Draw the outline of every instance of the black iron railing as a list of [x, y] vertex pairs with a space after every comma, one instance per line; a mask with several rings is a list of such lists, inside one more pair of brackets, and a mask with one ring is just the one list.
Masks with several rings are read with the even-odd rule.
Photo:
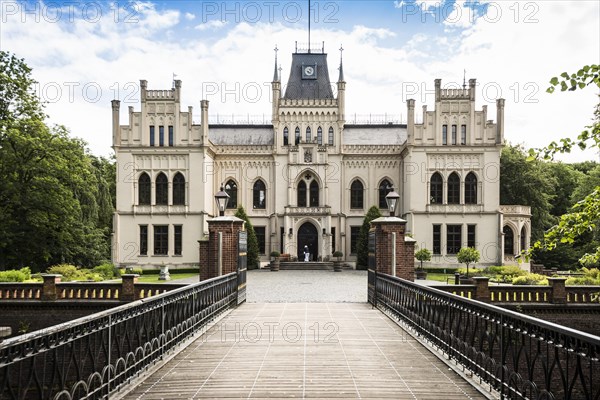
[[202, 329], [220, 313], [237, 305], [238, 273], [230, 274], [204, 281], [146, 299], [140, 300], [99, 313], [46, 329], [9, 339], [0, 344], [0, 399], [95, 399], [106, 398], [156, 362], [177, 345]]
[[600, 399], [600, 337], [591, 335], [494, 306], [423, 286], [404, 280], [369, 270], [369, 301], [388, 314], [404, 322], [417, 334], [471, 371], [482, 383], [486, 383], [504, 398], [517, 399]]

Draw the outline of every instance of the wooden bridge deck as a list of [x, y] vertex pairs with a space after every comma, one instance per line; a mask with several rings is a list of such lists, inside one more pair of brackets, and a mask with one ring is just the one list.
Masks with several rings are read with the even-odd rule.
[[452, 399], [475, 399], [486, 398], [381, 312], [364, 303], [244, 303], [228, 315], [126, 395], [125, 399], [258, 398], [335, 398]]

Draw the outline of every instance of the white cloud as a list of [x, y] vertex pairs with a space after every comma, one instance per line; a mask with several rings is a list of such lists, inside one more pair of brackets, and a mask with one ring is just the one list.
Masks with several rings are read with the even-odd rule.
[[[390, 114], [406, 116], [405, 98], [414, 97], [419, 104], [433, 108], [433, 79], [442, 78], [443, 85], [452, 82], [462, 85], [463, 69], [467, 68], [467, 78], [478, 78], [477, 108], [488, 105], [488, 119], [495, 119], [495, 90], [499, 88], [506, 101], [505, 135], [508, 141], [539, 147], [568, 134], [575, 134], [589, 123], [597, 99], [593, 90], [549, 95], [544, 92], [550, 78], [564, 71], [572, 71], [599, 59], [599, 5], [595, 2], [583, 2], [576, 7], [560, 2], [519, 3], [518, 16], [513, 3], [496, 2], [489, 13], [465, 27], [455, 27], [452, 34], [437, 34], [433, 31], [415, 32], [408, 41], [395, 44], [396, 31], [382, 27], [358, 25], [349, 30], [315, 29], [312, 37], [325, 41], [331, 80], [336, 81], [340, 43], [344, 48], [344, 71], [347, 84], [347, 115], [350, 122], [355, 114]], [[2, 47], [24, 58], [33, 68], [33, 75], [41, 84], [41, 93], [47, 100], [53, 100], [53, 90], [59, 89], [61, 94], [46, 108], [53, 121], [70, 127], [74, 134], [87, 140], [95, 153], [106, 155], [111, 151], [110, 100], [117, 97], [122, 101], [121, 120], [125, 124], [128, 105], [139, 110], [139, 79], [147, 79], [151, 89], [171, 88], [173, 71], [183, 82], [182, 109], [193, 105], [196, 122], [199, 114], [199, 101], [204, 98], [210, 100], [210, 114], [253, 114], [270, 118], [270, 82], [273, 72], [274, 46], [278, 44], [283, 84], [287, 81], [295, 41], [305, 37], [305, 30], [278, 23], [232, 24], [210, 40], [198, 33], [184, 38], [178, 22], [187, 15], [176, 10], [159, 10], [150, 3], [141, 3], [134, 21], [125, 22], [123, 16], [116, 22], [110, 13], [94, 24], [84, 21], [57, 23], [9, 18], [2, 26]], [[223, 28], [221, 21], [201, 25], [206, 30]], [[94, 94], [99, 86], [101, 93], [99, 100]], [[164, 34], [170, 30], [170, 41]]]
[[186, 20], [194, 20], [196, 18], [195, 14], [187, 12], [186, 12], [184, 16]]
[[228, 21], [216, 20], [211, 20], [204, 23], [195, 26], [194, 29], [201, 31], [212, 30], [216, 30], [220, 29], [224, 27], [228, 24]]

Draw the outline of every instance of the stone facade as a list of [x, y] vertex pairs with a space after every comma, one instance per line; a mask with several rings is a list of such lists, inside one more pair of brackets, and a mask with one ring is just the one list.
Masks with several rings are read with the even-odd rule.
[[500, 264], [504, 263], [504, 226], [515, 220], [513, 242], [509, 262], [513, 262], [523, 236], [525, 247], [529, 245], [530, 225], [528, 207], [518, 206], [505, 216], [499, 204], [499, 160], [503, 141], [504, 101], [498, 100], [496, 122], [488, 121], [486, 105], [480, 111], [475, 108], [475, 79], [462, 89], [442, 89], [440, 80], [435, 81], [436, 101], [432, 112], [423, 107], [422, 123], [416, 123], [414, 99], [407, 100], [407, 123], [351, 124], [346, 121], [345, 106], [346, 86], [341, 61], [337, 83], [330, 82], [326, 53], [313, 51], [294, 53], [288, 81], [283, 91], [276, 60], [272, 88], [273, 99], [271, 125], [209, 124], [208, 101], [200, 101], [201, 116], [199, 125], [192, 122], [193, 107], [181, 108], [182, 81], [176, 81], [170, 90], [149, 90], [147, 81], [141, 80], [141, 102], [139, 112], [130, 107], [128, 121], [121, 126], [119, 101], [113, 101], [113, 144], [117, 161], [117, 204], [114, 220], [113, 261], [118, 265], [154, 268], [166, 263], [171, 269], [199, 267], [199, 241], [206, 240], [209, 230], [208, 220], [218, 214], [213, 196], [222, 184], [232, 198], [225, 216], [231, 216], [239, 204], [244, 207], [259, 235], [263, 263], [268, 263], [268, 256], [272, 249], [298, 258], [305, 245], [309, 247], [312, 260], [329, 260], [334, 250], [343, 251], [347, 263], [354, 264], [357, 235], [365, 214], [372, 205], [379, 206], [386, 216], [385, 196], [393, 187], [401, 196], [397, 215], [406, 220], [406, 231], [415, 239], [417, 247], [433, 250], [432, 265], [458, 265], [455, 255], [459, 247], [474, 246], [482, 253], [481, 264]]

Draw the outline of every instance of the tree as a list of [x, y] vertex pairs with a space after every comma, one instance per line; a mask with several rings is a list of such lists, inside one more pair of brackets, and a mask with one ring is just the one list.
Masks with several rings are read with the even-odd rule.
[[431, 259], [432, 254], [431, 253], [428, 249], [424, 248], [419, 250], [415, 253], [415, 257], [419, 262], [420, 260], [420, 270], [423, 270], [423, 262], [426, 261], [430, 261]]
[[[596, 187], [592, 192], [574, 205], [569, 213], [562, 215], [558, 223], [546, 232], [543, 239], [534, 243], [529, 254], [541, 249], [552, 250], [560, 243], [574, 243], [576, 239], [589, 232], [595, 230], [600, 219], [600, 187]], [[588, 147], [600, 147], [600, 101], [595, 107], [595, 116], [594, 123], [578, 135], [577, 139], [564, 138], [560, 140], [560, 144], [553, 142], [543, 149], [530, 149], [530, 159], [533, 160], [539, 157], [546, 159], [552, 159], [555, 154], [569, 152], [575, 146], [584, 149]], [[558, 77], [552, 78], [547, 92], [553, 93], [556, 87], [560, 87], [561, 91], [573, 91], [583, 89], [589, 86], [593, 86], [596, 90], [600, 88], [600, 67], [596, 65], [587, 65], [575, 73], [569, 74], [565, 72]], [[596, 246], [593, 250], [581, 257], [580, 262], [583, 266], [597, 264], [600, 259], [600, 246]]]
[[507, 146], [502, 150], [500, 162], [500, 204], [506, 205], [517, 204], [530, 205], [532, 214], [532, 236], [534, 240], [542, 237], [545, 230], [552, 226], [555, 222], [551, 214], [553, 200], [555, 196], [553, 188], [558, 185], [555, 178], [549, 174], [547, 169], [542, 161], [527, 162], [527, 156], [521, 146]]
[[457, 257], [458, 262], [466, 264], [467, 272], [467, 278], [469, 275], [469, 265], [472, 263], [476, 263], [480, 260], [480, 255], [479, 251], [474, 248], [470, 247], [464, 247], [459, 250]]
[[370, 222], [377, 218], [382, 216], [380, 211], [377, 206], [372, 206], [368, 211], [363, 221], [359, 234], [359, 236], [356, 247], [357, 257], [357, 269], [367, 269], [368, 265], [368, 237], [370, 226]]
[[30, 266], [36, 271], [43, 270], [52, 264], [69, 263], [88, 267], [97, 265], [110, 257], [110, 224], [113, 202], [106, 182], [101, 179], [102, 175], [94, 165], [83, 141], [71, 138], [67, 129], [61, 126], [48, 127], [44, 120], [45, 116], [41, 105], [33, 93], [34, 81], [25, 62], [5, 52], [0, 52], [0, 166], [0, 269]]
[[257, 269], [259, 266], [259, 249], [258, 242], [253, 226], [248, 217], [243, 206], [239, 206], [235, 214], [235, 216], [245, 221], [245, 228], [247, 232], [247, 244], [248, 248], [247, 253], [247, 265], [248, 269]]

